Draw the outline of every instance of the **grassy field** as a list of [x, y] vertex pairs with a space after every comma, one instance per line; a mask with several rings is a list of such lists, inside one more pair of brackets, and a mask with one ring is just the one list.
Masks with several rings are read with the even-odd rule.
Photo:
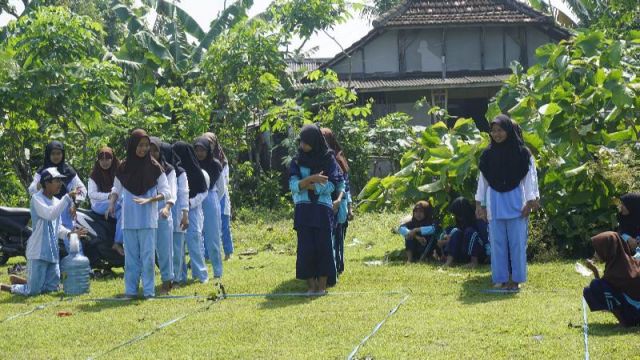
[[[0, 359], [138, 358], [293, 359], [344, 359], [408, 293], [408, 299], [358, 351], [356, 359], [478, 359], [529, 358], [584, 359], [581, 290], [591, 280], [573, 272], [574, 261], [530, 264], [529, 281], [518, 294], [485, 294], [480, 291], [490, 287], [490, 271], [487, 265], [475, 270], [456, 268], [443, 270], [435, 264], [406, 264], [384, 260], [403, 247], [403, 242], [389, 230], [398, 223], [401, 216], [372, 214], [359, 217], [350, 227], [346, 244], [346, 272], [328, 296], [318, 298], [288, 297], [234, 297], [215, 302], [201, 298], [128, 301], [96, 301], [91, 299], [115, 296], [123, 292], [123, 277], [93, 281], [90, 295], [61, 300], [60, 293], [27, 299], [6, 294], [0, 295]], [[224, 284], [229, 294], [298, 292], [305, 289], [304, 283], [294, 279], [295, 255], [295, 237], [290, 220], [266, 217], [236, 221], [233, 228], [237, 252], [225, 265]], [[640, 352], [636, 330], [619, 329], [612, 315], [605, 313], [589, 313], [589, 351], [592, 358], [635, 358]], [[213, 284], [192, 284], [174, 291], [172, 295], [209, 295], [213, 289]], [[0, 282], [8, 282], [5, 266], [1, 269]], [[58, 317], [60, 311], [70, 312], [72, 316]], [[42, 305], [41, 309], [16, 317], [12, 316], [33, 310]], [[11, 263], [25, 261], [16, 257]]]

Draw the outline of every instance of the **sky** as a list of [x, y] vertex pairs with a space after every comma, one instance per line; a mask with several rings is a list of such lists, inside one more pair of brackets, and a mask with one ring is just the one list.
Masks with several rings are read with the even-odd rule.
[[[364, 19], [358, 14], [354, 14], [350, 20], [343, 24], [336, 25], [333, 29], [327, 31], [343, 48], [347, 48], [368, 33], [373, 28], [369, 21]], [[208, 29], [210, 23], [224, 7], [224, 0], [180, 0], [179, 5], [191, 15], [200, 25], [204, 29]], [[307, 50], [318, 47], [317, 51], [311, 54], [311, 57], [319, 57], [330, 58], [341, 52], [340, 46], [328, 36], [323, 33], [314, 34], [302, 49]], [[253, 16], [265, 10], [272, 0], [254, 0], [254, 4], [249, 12], [249, 16]], [[0, 17], [0, 26], [5, 24], [13, 18], [3, 13]], [[563, 0], [551, 0], [551, 3], [560, 8], [565, 9]], [[20, 0], [11, 0], [9, 1], [21, 11], [22, 5]], [[302, 42], [298, 40], [293, 43], [293, 47], [297, 47]], [[371, 0], [361, 0], [360, 2], [367, 3], [371, 3]], [[227, 4], [233, 2], [233, 0], [227, 0]]]

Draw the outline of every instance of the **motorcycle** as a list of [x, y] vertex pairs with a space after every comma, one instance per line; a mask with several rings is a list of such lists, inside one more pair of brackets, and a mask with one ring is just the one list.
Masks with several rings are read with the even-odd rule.
[[[76, 221], [77, 225], [86, 229], [88, 233], [81, 241], [84, 254], [89, 260], [92, 269], [111, 270], [111, 268], [124, 266], [124, 257], [112, 249], [116, 223], [114, 219], [105, 220], [103, 215], [98, 214], [90, 210], [78, 209], [76, 213]], [[5, 265], [11, 257], [24, 256], [26, 251], [27, 241], [33, 230], [28, 226], [31, 218], [30, 210], [26, 208], [12, 208], [0, 206], [0, 265]], [[62, 241], [60, 241], [60, 259], [67, 255]]]

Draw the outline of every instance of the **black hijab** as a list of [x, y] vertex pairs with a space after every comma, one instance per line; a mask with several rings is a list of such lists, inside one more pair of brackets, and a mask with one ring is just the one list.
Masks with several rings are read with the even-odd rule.
[[[46, 169], [52, 167], [56, 167], [59, 173], [65, 176], [63, 180], [65, 186], [62, 186], [59, 193], [55, 195], [58, 198], [62, 198], [68, 191], [67, 187], [77, 174], [75, 170], [70, 165], [66, 164], [66, 156], [64, 146], [61, 142], [57, 141], [51, 141], [45, 148], [44, 161], [44, 165], [37, 171], [39, 175]], [[57, 164], [53, 163], [50, 158], [53, 150], [60, 150], [62, 153], [62, 160]]]
[[208, 174], [210, 178], [210, 184], [209, 189], [212, 189], [219, 178], [222, 170], [222, 166], [218, 160], [214, 157], [213, 148], [210, 143], [209, 138], [205, 136], [200, 136], [202, 137], [197, 138], [194, 144], [194, 147], [197, 146], [203, 147], [207, 151], [207, 155], [205, 159], [199, 162], [201, 168], [205, 170]]
[[134, 195], [140, 196], [146, 193], [150, 189], [157, 185], [157, 179], [164, 171], [161, 165], [156, 160], [152, 158], [149, 151], [143, 158], [136, 156], [136, 149], [141, 140], [145, 138], [150, 139], [145, 130], [139, 129], [135, 129], [131, 134], [127, 142], [127, 150], [126, 159], [121, 162], [116, 172], [116, 176], [123, 186], [127, 190]]
[[480, 170], [493, 189], [499, 192], [507, 192], [515, 189], [526, 176], [529, 170], [531, 155], [510, 118], [505, 115], [500, 115], [491, 122], [491, 128], [495, 125], [500, 126], [507, 134], [507, 138], [502, 143], [498, 143], [491, 139], [491, 143], [483, 152], [480, 158], [479, 165]]
[[306, 125], [301, 129], [300, 136], [300, 141], [308, 145], [313, 149], [309, 152], [304, 152], [300, 146], [296, 159], [298, 165], [310, 168], [312, 174], [316, 174], [324, 170], [326, 176], [329, 176], [328, 171], [331, 161], [333, 161], [333, 153], [330, 149], [319, 127], [315, 125]]
[[[422, 201], [418, 201], [415, 205], [413, 209], [411, 220], [403, 225], [410, 230], [421, 227], [433, 225], [434, 221], [433, 220], [433, 212], [434, 214], [433, 208], [429, 202], [424, 200]], [[422, 211], [424, 215], [423, 220], [417, 220], [415, 217], [415, 212], [419, 210]]]
[[633, 237], [637, 237], [640, 236], [640, 193], [629, 193], [624, 195], [620, 198], [622, 202], [629, 212], [629, 215], [623, 215], [618, 212], [619, 230], [620, 233], [625, 233]]
[[474, 227], [476, 218], [475, 217], [475, 209], [469, 200], [463, 197], [458, 197], [451, 203], [449, 207], [449, 211], [454, 215], [456, 223], [456, 227], [462, 231], [469, 227]]
[[199, 194], [207, 191], [206, 180], [198, 161], [193, 148], [191, 145], [185, 142], [180, 141], [173, 144], [172, 148], [176, 155], [180, 158], [181, 166], [184, 170], [186, 172], [189, 186], [189, 197], [192, 198]]
[[186, 171], [181, 167], [181, 161], [178, 155], [173, 151], [172, 146], [168, 143], [162, 142], [160, 145], [160, 150], [163, 155], [166, 162], [170, 164], [176, 172], [176, 177], [178, 177]]
[[171, 163], [167, 161], [162, 150], [162, 141], [160, 138], [156, 137], [150, 137], [150, 144], [156, 147], [159, 153], [159, 159], [157, 160], [163, 168], [166, 175], [167, 175], [173, 171], [174, 171], [174, 169]]

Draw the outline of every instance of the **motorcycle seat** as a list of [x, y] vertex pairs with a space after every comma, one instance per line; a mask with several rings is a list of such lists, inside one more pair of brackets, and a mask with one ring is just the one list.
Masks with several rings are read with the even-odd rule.
[[0, 206], [0, 217], [5, 217], [26, 216], [30, 216], [30, 209], [26, 208], [18, 208], [6, 207]]

